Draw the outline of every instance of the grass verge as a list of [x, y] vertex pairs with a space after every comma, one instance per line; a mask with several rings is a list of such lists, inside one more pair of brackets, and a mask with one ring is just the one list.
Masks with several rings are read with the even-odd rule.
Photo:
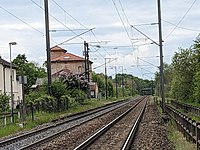
[[35, 112], [34, 115], [34, 121], [32, 122], [30, 114], [26, 119], [26, 124], [23, 129], [17, 124], [12, 124], [1, 127], [0, 128], [0, 138], [3, 137], [16, 133], [20, 131], [29, 130], [35, 127], [44, 123], [50, 122], [52, 120], [56, 119], [73, 114], [84, 111], [90, 109], [102, 106], [115, 101], [119, 101], [121, 99], [116, 100], [116, 99], [99, 100], [95, 99], [90, 99], [92, 100], [85, 100], [85, 102], [81, 105], [77, 103], [75, 103], [67, 110], [63, 112], [54, 112], [50, 113], [41, 111], [39, 112]]
[[196, 145], [190, 142], [188, 142], [181, 132], [180, 132], [176, 129], [176, 125], [175, 121], [172, 120], [172, 121], [167, 124], [168, 135], [168, 139], [174, 144], [175, 148], [175, 150], [194, 150], [196, 149]]

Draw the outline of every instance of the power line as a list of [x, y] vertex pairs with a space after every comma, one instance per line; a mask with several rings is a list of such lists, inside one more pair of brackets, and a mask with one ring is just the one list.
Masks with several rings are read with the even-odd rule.
[[12, 13], [6, 9], [1, 6], [0, 7], [1, 9], [8, 13], [12, 16], [19, 20], [30, 27], [31, 28], [38, 32], [44, 36], [45, 36], [44, 33], [39, 30], [28, 23], [23, 20]]
[[80, 22], [75, 18], [61, 6], [56, 2], [57, 1], [52, 0], [55, 4], [69, 16], [78, 23], [82, 26], [87, 29], [90, 29], [88, 28]]
[[[121, 21], [125, 31], [129, 39], [132, 46], [132, 50], [134, 51], [134, 49], [135, 49], [130, 36], [126, 28], [123, 20], [120, 14], [115, 2], [113, 1], [115, 0], [112, 0], [114, 6], [120, 19], [120, 21]], [[123, 12], [125, 17], [128, 24], [130, 25], [128, 18], [126, 14], [122, 5], [121, 1], [119, 0], [119, 3], [121, 7], [122, 11]], [[136, 57], [135, 57], [133, 52], [133, 56], [136, 60]]]
[[[53, 15], [49, 13], [49, 17], [50, 16], [54, 19], [61, 24], [66, 28], [76, 35], [78, 36], [78, 34], [71, 29], [59, 20], [54, 16]], [[33, 0], [29, 0], [37, 6], [44, 11], [44, 8], [42, 7], [34, 1]], [[84, 41], [85, 41], [81, 36], [80, 38]]]
[[[121, 21], [125, 31], [132, 45], [132, 42], [129, 34], [126, 28], [123, 20], [122, 19], [118, 9], [115, 2], [113, 1], [115, 0], [112, 0], [114, 6]], [[122, 5], [121, 4], [121, 6], [122, 6]]]
[[159, 44], [148, 36], [135, 27], [132, 25], [130, 26], [132, 27], [140, 33], [150, 40], [155, 44], [159, 46]]
[[[34, 27], [30, 24], [20, 18], [14, 14], [9, 11], [5, 8], [1, 6], [0, 7], [0, 8], [9, 14], [17, 19], [31, 28], [41, 34], [43, 35], [41, 36], [46, 36], [43, 32]], [[53, 42], [57, 43], [55, 40], [51, 39]]]
[[[52, 0], [56, 5], [68, 15], [79, 24], [86, 29], [89, 30], [89, 28], [88, 28], [80, 22], [75, 18], [61, 6], [54, 0]], [[97, 38], [92, 29], [91, 32], [95, 38], [98, 43], [101, 44], [101, 43]], [[103, 46], [101, 46], [106, 53], [110, 56], [112, 57]], [[104, 58], [98, 51], [96, 52], [98, 53]], [[76, 36], [78, 36], [77, 34]], [[71, 32], [71, 29], [70, 30]]]
[[91, 28], [93, 29], [89, 29], [89, 30], [79, 34], [69, 39], [64, 41], [64, 42], [59, 43], [58, 45], [61, 45], [67, 42], [80, 36], [96, 28]]
[[162, 19], [162, 21], [172, 25], [176, 27], [177, 28], [178, 28], [182, 29], [196, 32], [200, 32], [200, 30], [191, 29], [179, 26], [175, 24], [168, 21]]
[[157, 68], [159, 67], [155, 65], [154, 64], [142, 59], [138, 57], [138, 59], [143, 61]]
[[194, 0], [190, 7], [189, 8], [180, 20], [170, 32], [166, 37], [164, 41], [166, 41], [167, 37], [168, 39], [169, 37], [176, 29], [186, 16], [189, 12], [197, 0]]
[[94, 69], [100, 68], [101, 67], [106, 65], [104, 64], [109, 64], [117, 59], [113, 59], [108, 62], [102, 64], [98, 66], [93, 68]]

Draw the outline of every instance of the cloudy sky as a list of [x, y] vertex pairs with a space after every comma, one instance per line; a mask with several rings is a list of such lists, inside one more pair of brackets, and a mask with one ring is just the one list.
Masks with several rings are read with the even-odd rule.
[[[153, 23], [157, 23], [157, 0], [132, 0], [89, 0], [85, 1], [81, 0], [49, 0], [50, 26], [51, 46], [59, 44], [69, 39], [69, 41], [59, 45], [69, 52], [81, 56], [83, 55], [83, 42], [86, 41], [89, 43], [90, 51], [90, 58], [93, 62], [93, 70], [97, 72], [104, 72], [104, 62], [113, 61], [108, 64], [108, 74], [114, 76], [114, 67], [117, 66], [117, 71], [121, 74], [123, 68], [123, 72], [132, 74], [141, 78], [150, 79], [154, 77], [153, 72], [158, 71], [159, 61], [159, 49], [157, 45], [153, 44], [131, 26], [132, 25], [156, 42], [158, 41], [158, 28], [157, 24], [151, 25]], [[8, 43], [14, 41], [18, 44], [12, 47], [12, 58], [14, 58], [19, 54], [26, 54], [28, 60], [42, 64], [46, 58], [46, 54], [44, 20], [44, 5], [43, 0], [0, 0], [0, 55], [5, 59], [9, 61], [9, 48]], [[196, 0], [167, 0], [162, 1], [162, 26], [164, 58], [164, 62], [170, 63], [174, 52], [178, 51], [178, 47], [186, 48], [190, 47], [200, 31], [200, 23], [199, 19], [200, 13], [199, 9], [200, 5], [200, 1]], [[91, 31], [70, 41], [70, 39], [93, 28], [96, 28]]]

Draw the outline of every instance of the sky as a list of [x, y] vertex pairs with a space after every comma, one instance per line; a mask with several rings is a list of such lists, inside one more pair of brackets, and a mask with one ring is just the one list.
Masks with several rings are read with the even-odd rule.
[[[49, 0], [49, 11], [51, 47], [60, 44], [59, 46], [65, 49], [69, 52], [83, 57], [83, 41], [89, 42], [90, 53], [90, 60], [93, 61], [93, 71], [100, 73], [104, 73], [104, 63], [107, 63], [107, 74], [114, 77], [116, 67], [117, 73], [124, 73], [131, 74], [140, 78], [147, 79], [154, 79], [154, 73], [158, 71], [159, 61], [159, 48], [156, 44], [152, 44], [152, 40], [158, 42], [158, 38], [157, 0], [131, 0], [89, 0], [85, 1], [79, 0]], [[3, 59], [10, 61], [9, 42], [17, 42], [17, 45], [12, 45], [12, 50], [11, 54], [12, 60], [19, 54], [25, 54], [28, 60], [42, 65], [46, 59], [45, 23], [44, 14], [44, 0], [0, 0], [0, 54]], [[200, 4], [200, 0], [161, 0], [161, 8], [163, 47], [163, 58], [165, 63], [170, 63], [174, 53], [179, 51], [179, 48], [189, 48], [200, 32], [199, 10]], [[77, 36], [85, 31], [85, 35]], [[151, 40], [147, 39], [143, 34], [149, 37]], [[144, 34], [139, 33], [137, 29]], [[87, 30], [92, 29], [92, 31]], [[69, 41], [64, 43], [64, 41]]]

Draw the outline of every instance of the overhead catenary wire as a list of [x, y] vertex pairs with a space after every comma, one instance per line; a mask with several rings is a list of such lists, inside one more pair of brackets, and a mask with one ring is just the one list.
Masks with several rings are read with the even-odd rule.
[[194, 5], [197, 0], [194, 0], [193, 2], [183, 16], [175, 26], [169, 33], [165, 38], [164, 41], [166, 41], [176, 29], [179, 25], [184, 19]]
[[[125, 31], [131, 43], [132, 46], [134, 44], [132, 43], [131, 38], [125, 26], [124, 21], [123, 21], [118, 9], [114, 0], [112, 0], [113, 4], [120, 19], [120, 21], [121, 21]], [[121, 1], [120, 4], [124, 12], [124, 10], [122, 6]], [[129, 22], [127, 16], [126, 18], [129, 24]], [[125, 12], [123, 13], [125, 14]], [[125, 15], [125, 16], [126, 16], [127, 15]]]
[[[22, 19], [17, 16], [11, 12], [9, 11], [5, 8], [1, 6], [0, 7], [0, 8], [12, 16], [17, 19], [31, 28], [37, 32], [41, 34], [43, 35], [41, 36], [46, 36], [44, 33], [33, 26]], [[57, 44], [57, 42], [55, 40], [51, 39], [53, 42]]]
[[163, 22], [170, 24], [176, 27], [177, 28], [178, 28], [182, 29], [196, 32], [200, 32], [200, 30], [187, 28], [185, 27], [179, 26], [166, 20], [164, 20], [162, 19]]
[[146, 63], [151, 65], [157, 68], [159, 67], [155, 65], [154, 64], [149, 62], [145, 60], [140, 58], [139, 56], [138, 59], [144, 61], [142, 62], [146, 62]]
[[[74, 34], [78, 36], [78, 34], [71, 29], [63, 23], [50, 13], [49, 12], [49, 16], [51, 16], [51, 17], [62, 25], [69, 30]], [[45, 11], [43, 7], [42, 7], [34, 1], [33, 0], [29, 0], [37, 6], [44, 11]], [[80, 38], [84, 41], [85, 41], [81, 36]]]
[[135, 27], [132, 25], [130, 26], [132, 27], [137, 31], [143, 35], [148, 39], [154, 43], [155, 44], [159, 46], [159, 44], [148, 36]]
[[[74, 20], [80, 25], [84, 28], [91, 31], [91, 32], [95, 38], [98, 43], [100, 44], [101, 43], [97, 38], [94, 32], [92, 31], [94, 30], [91, 30], [79, 21], [68, 12], [59, 4], [54, 0], [51, 1], [53, 2], [63, 11]], [[108, 53], [108, 51], [102, 46], [101, 46], [104, 51], [111, 57], [112, 57], [110, 53]], [[97, 51], [97, 53], [99, 53], [101, 57], [103, 57], [104, 58], [101, 53]]]

